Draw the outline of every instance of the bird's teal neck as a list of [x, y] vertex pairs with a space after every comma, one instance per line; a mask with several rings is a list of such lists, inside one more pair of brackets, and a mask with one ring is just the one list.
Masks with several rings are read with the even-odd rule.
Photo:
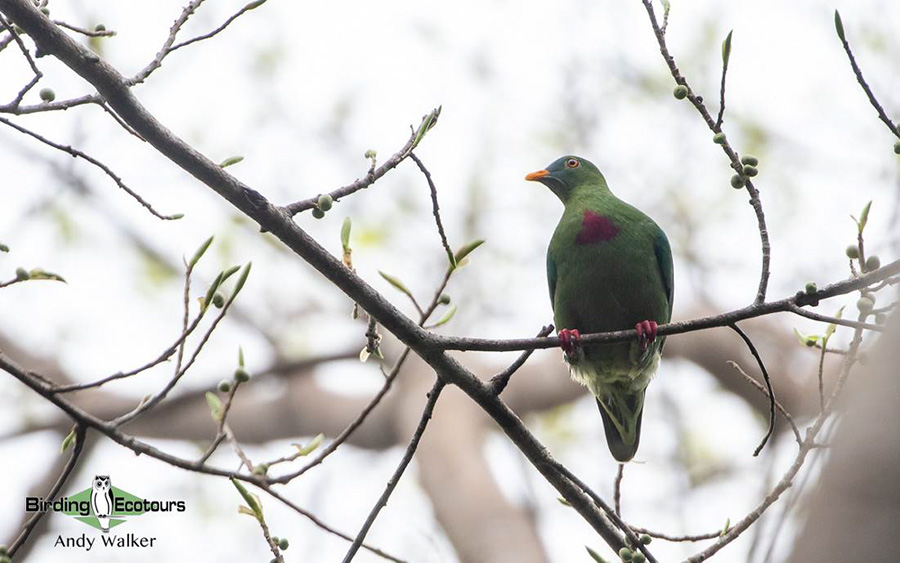
[[571, 189], [558, 191], [552, 187], [551, 188], [567, 208], [582, 209], [592, 206], [599, 200], [615, 197], [608, 187], [604, 178], [601, 174], [598, 178], [593, 178], [589, 181], [580, 184]]

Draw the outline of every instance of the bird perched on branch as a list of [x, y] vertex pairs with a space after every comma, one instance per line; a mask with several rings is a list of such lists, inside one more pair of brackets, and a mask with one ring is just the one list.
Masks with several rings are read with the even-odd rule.
[[[547, 273], [550, 296], [559, 339], [573, 379], [586, 386], [595, 397], [602, 417], [608, 445], [613, 456], [621, 463], [631, 460], [638, 448], [646, 388], [657, 369], [665, 337], [656, 338], [657, 325], [670, 322], [674, 283], [672, 254], [666, 235], [656, 223], [642, 212], [612, 195], [604, 177], [594, 164], [578, 156], [563, 156], [544, 169], [528, 174], [525, 180], [542, 182], [563, 202], [565, 209], [549, 245], [547, 256]], [[637, 329], [637, 340], [606, 344], [583, 345], [578, 341], [581, 334], [631, 329]]]

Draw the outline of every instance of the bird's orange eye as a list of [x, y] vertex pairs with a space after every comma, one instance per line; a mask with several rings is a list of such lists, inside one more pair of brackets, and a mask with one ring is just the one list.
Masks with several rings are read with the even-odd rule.
[[579, 162], [576, 158], [571, 158], [566, 161], [566, 166], [569, 168], [575, 168], [579, 166]]

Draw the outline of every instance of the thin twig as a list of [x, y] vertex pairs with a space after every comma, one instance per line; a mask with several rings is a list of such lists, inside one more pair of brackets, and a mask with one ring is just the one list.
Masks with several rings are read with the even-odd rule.
[[454, 254], [450, 247], [448, 240], [443, 227], [439, 209], [437, 194], [437, 190], [430, 173], [419, 158], [411, 151], [409, 156], [416, 164], [425, 177], [429, 186], [431, 195], [433, 214], [441, 241], [451, 266], [455, 265], [455, 261]]
[[115, 31], [107, 29], [97, 30], [90, 30], [73, 25], [61, 20], [53, 20], [54, 24], [59, 26], [89, 37], [112, 37], [116, 35]]
[[880, 103], [875, 96], [871, 88], [863, 76], [862, 72], [856, 61], [855, 57], [847, 40], [843, 29], [839, 36], [839, 38], [847, 55], [853, 71], [859, 84], [865, 93], [870, 103], [876, 111], [880, 120], [885, 124], [894, 136], [900, 138], [900, 131], [897, 126], [888, 116]]
[[621, 486], [624, 474], [624, 463], [618, 463], [617, 472], [614, 482], [614, 506], [616, 515], [621, 517]]
[[428, 398], [417, 427], [398, 466], [387, 484], [383, 493], [370, 512], [365, 522], [344, 557], [343, 563], [350, 563], [358, 551], [368, 532], [382, 508], [384, 508], [402, 476], [406, 468], [412, 460], [421, 438], [432, 416], [435, 405], [445, 385], [444, 381], [438, 378], [427, 396]]
[[[714, 129], [720, 132], [724, 117], [725, 105], [726, 77], [730, 58], [730, 56], [726, 57], [723, 51], [723, 64], [721, 77], [719, 101], [720, 101], [719, 111], [716, 120]], [[728, 42], [730, 51], [730, 42], [732, 34], [730, 31], [726, 41]]]
[[226, 28], [234, 21], [245, 13], [262, 5], [267, 0], [254, 0], [240, 9], [240, 10], [226, 19], [224, 23], [217, 28], [210, 32], [176, 44], [169, 49], [169, 53], [173, 52], [181, 48], [197, 42], [205, 40], [215, 36], [221, 32]]
[[43, 74], [38, 68], [34, 60], [19, 35], [1, 14], [0, 17], [0, 23], [9, 33], [20, 49], [23, 55], [26, 59], [34, 75], [32, 79], [19, 91], [14, 100], [4, 107], [17, 108], [24, 97], [38, 82], [42, 78]]
[[770, 412], [768, 429], [762, 440], [754, 452], [754, 457], [758, 455], [774, 432], [775, 424], [775, 418], [776, 402], [774, 391], [772, 387], [768, 371], [755, 346], [748, 336], [735, 324], [730, 324], [729, 327], [739, 335], [745, 343], [756, 360], [761, 371], [765, 382], [768, 396], [770, 403]]
[[822, 322], [853, 328], [860, 328], [877, 332], [884, 332], [885, 328], [880, 325], [819, 314], [792, 304], [787, 310], [793, 313], [803, 317]]
[[[735, 362], [729, 360], [727, 363], [739, 373], [743, 376], [746, 381], [768, 398], [770, 398], [765, 387], [761, 385], [758, 381], [747, 373]], [[775, 405], [779, 412], [781, 412], [785, 419], [789, 424], [793, 432], [798, 445], [802, 445], [802, 437], [791, 415], [783, 406], [780, 402], [776, 400]]]
[[158, 218], [164, 220], [173, 220], [181, 218], [181, 214], [169, 215], [163, 215], [158, 212], [146, 201], [139, 195], [125, 184], [121, 178], [112, 171], [109, 167], [98, 160], [83, 152], [70, 146], [56, 143], [30, 130], [20, 126], [3, 117], [0, 117], [0, 122], [49, 146], [61, 151], [69, 154], [74, 157], [80, 157], [100, 169], [117, 184], [116, 185], [127, 193], [144, 207], [152, 214]]
[[637, 527], [632, 527], [632, 530], [636, 533], [641, 534], [645, 534], [654, 538], [672, 542], [697, 542], [716, 538], [721, 535], [721, 531], [717, 531], [703, 534], [675, 536], [657, 532], [645, 528]]
[[[518, 358], [507, 368], [490, 379], [491, 390], [495, 395], [499, 395], [505, 388], [508, 384], [511, 377], [516, 371], [522, 367], [534, 351], [534, 349], [530, 349], [522, 352]], [[537, 337], [544, 337], [550, 334], [555, 327], [551, 324], [543, 327], [538, 333]]]
[[[651, 0], [641, 0], [647, 12], [662, 55], [676, 83], [688, 88], [687, 98], [700, 114], [711, 131], [718, 133], [720, 129], [704, 104], [701, 97], [695, 94], [680, 71], [668, 49], [664, 32], [658, 24]], [[766, 221], [761, 202], [759, 192], [755, 187], [750, 179], [745, 178], [745, 187], [750, 197], [750, 203], [756, 215], [762, 251], [762, 261], [760, 279], [757, 293], [754, 303], [761, 304], [765, 302], [770, 272], [770, 255], [771, 249]], [[721, 145], [736, 173], [743, 176], [743, 167], [737, 154], [730, 145], [726, 137]]]
[[[86, 432], [86, 427], [77, 421], [74, 428], [75, 437], [75, 441], [72, 452], [59, 477], [44, 497], [49, 500], [55, 499], [75, 468], [83, 450]], [[36, 511], [25, 524], [22, 531], [19, 535], [8, 548], [8, 555], [12, 560], [18, 550], [25, 542], [45, 513], [44, 511]]]
[[131, 86], [141, 83], [163, 64], [161, 63], [171, 51], [177, 34], [191, 16], [203, 2], [205, 0], [193, 0], [184, 7], [181, 13], [176, 19], [170, 29], [167, 37], [157, 54], [146, 67], [141, 70], [131, 78], [126, 80], [127, 86]]

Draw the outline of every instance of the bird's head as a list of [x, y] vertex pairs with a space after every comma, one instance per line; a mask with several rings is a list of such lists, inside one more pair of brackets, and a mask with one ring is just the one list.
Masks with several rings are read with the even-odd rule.
[[558, 158], [545, 169], [526, 174], [525, 179], [529, 181], [538, 181], [547, 186], [565, 204], [577, 189], [607, 189], [605, 179], [597, 167], [589, 161], [580, 157], [569, 155]]

